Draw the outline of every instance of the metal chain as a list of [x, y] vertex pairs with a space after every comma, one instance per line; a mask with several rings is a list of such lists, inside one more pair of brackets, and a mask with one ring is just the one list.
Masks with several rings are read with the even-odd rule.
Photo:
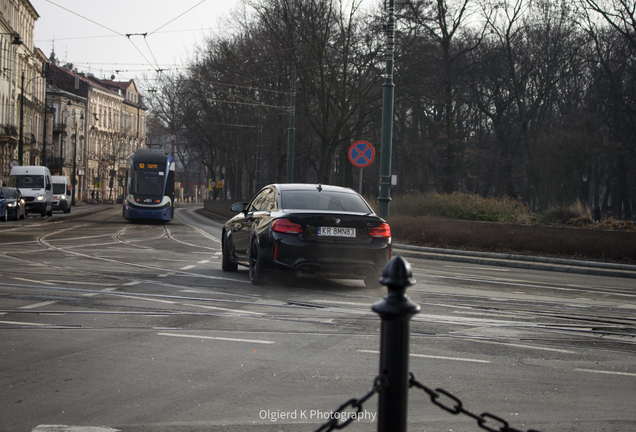
[[[524, 431], [512, 428], [504, 419], [489, 413], [483, 413], [479, 415], [470, 412], [463, 408], [462, 401], [450, 393], [440, 388], [433, 390], [429, 388], [417, 381], [412, 373], [410, 373], [409, 387], [416, 387], [421, 389], [429, 395], [432, 403], [450, 413], [455, 415], [464, 414], [476, 420], [478, 424], [481, 428], [491, 432], [524, 432]], [[444, 404], [437, 400], [443, 395], [450, 399], [456, 404], [452, 407]], [[496, 421], [502, 425], [498, 428], [491, 427], [486, 423]], [[539, 432], [539, 431], [531, 429], [526, 432]]]
[[388, 381], [383, 377], [377, 376], [374, 381], [374, 386], [366, 395], [358, 399], [351, 399], [336, 409], [331, 415], [331, 419], [321, 426], [316, 432], [328, 432], [337, 429], [342, 429], [350, 424], [357, 416], [351, 415], [344, 421], [342, 421], [342, 414], [346, 409], [351, 408], [357, 409], [354, 414], [359, 414], [362, 410], [362, 404], [377, 392], [378, 393], [386, 387]]

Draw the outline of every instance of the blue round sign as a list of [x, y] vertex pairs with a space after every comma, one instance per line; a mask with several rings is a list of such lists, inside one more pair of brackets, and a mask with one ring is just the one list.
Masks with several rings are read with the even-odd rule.
[[350, 147], [348, 152], [348, 156], [350, 161], [354, 166], [362, 168], [369, 166], [373, 162], [375, 155], [375, 151], [372, 145], [365, 141], [358, 141], [353, 143]]

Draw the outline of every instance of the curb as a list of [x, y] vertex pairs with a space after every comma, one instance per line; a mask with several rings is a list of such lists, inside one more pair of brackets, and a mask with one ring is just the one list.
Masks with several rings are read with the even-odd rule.
[[525, 269], [562, 272], [568, 273], [610, 277], [636, 278], [636, 266], [624, 264], [586, 261], [545, 257], [540, 256], [481, 252], [413, 246], [393, 243], [393, 251], [405, 257], [458, 262]]

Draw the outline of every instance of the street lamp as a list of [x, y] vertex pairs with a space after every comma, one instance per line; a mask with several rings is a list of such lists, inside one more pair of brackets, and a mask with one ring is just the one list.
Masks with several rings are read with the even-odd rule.
[[[77, 143], [78, 123], [75, 119], [75, 111], [73, 111], [73, 118], [75, 125], [74, 145], [73, 152], [73, 157], [72, 180], [71, 179], [72, 188], [71, 206], [75, 206], [75, 189], [77, 184], [76, 173], [76, 167], [77, 155], [76, 157], [77, 149]], [[80, 115], [80, 121], [83, 121], [84, 117], [82, 112]]]
[[[59, 171], [58, 175], [63, 175], [64, 149], [64, 136], [66, 132], [66, 121], [69, 116], [64, 117], [63, 113], [69, 111], [65, 108], [63, 109], [61, 119], [62, 117], [62, 132], [60, 138], [60, 152]], [[71, 101], [68, 101], [67, 105], [72, 105]]]
[[386, 27], [387, 45], [385, 57], [386, 61], [386, 68], [385, 81], [383, 85], [382, 121], [381, 140], [381, 157], [380, 176], [379, 195], [378, 199], [379, 205], [379, 216], [386, 219], [389, 215], [391, 176], [392, 138], [394, 93], [393, 72], [395, 33], [394, 0], [389, 0], [388, 9], [388, 22]]

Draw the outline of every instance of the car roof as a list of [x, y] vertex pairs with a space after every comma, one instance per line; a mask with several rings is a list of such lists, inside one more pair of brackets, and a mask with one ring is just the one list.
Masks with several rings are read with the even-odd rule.
[[356, 194], [358, 193], [349, 188], [338, 186], [317, 184], [307, 183], [288, 183], [284, 184], [271, 184], [266, 187], [274, 187], [280, 191], [315, 191], [319, 189], [319, 188], [325, 191], [339, 192], [346, 193], [352, 193]]

